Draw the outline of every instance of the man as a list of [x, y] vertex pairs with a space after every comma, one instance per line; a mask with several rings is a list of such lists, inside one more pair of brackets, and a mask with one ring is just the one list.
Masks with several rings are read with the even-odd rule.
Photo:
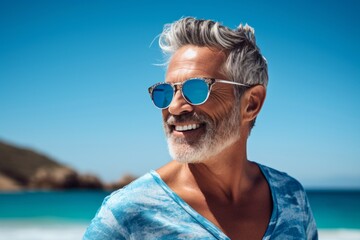
[[264, 102], [268, 78], [267, 63], [256, 44], [253, 29], [246, 25], [234, 30], [225, 27], [216, 22], [191, 18], [185, 18], [166, 26], [160, 37], [160, 46], [165, 52], [170, 54], [165, 82], [156, 84], [149, 88], [149, 92], [155, 105], [162, 110], [164, 127], [171, 156], [174, 160], [156, 171], [152, 171], [127, 186], [111, 194], [105, 201], [85, 234], [84, 239], [317, 239], [317, 228], [306, 195], [300, 183], [286, 174], [248, 160], [246, 149], [247, 139]]

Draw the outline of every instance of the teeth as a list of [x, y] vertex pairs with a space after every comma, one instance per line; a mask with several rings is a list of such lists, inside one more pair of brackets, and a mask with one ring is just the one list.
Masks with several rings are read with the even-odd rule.
[[175, 130], [178, 131], [184, 131], [193, 130], [198, 128], [201, 126], [198, 124], [188, 124], [190, 125], [176, 126], [175, 125]]

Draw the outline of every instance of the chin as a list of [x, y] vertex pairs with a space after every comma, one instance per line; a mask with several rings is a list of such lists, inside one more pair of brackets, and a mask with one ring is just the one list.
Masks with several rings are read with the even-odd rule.
[[197, 163], [202, 162], [202, 157], [201, 157], [197, 148], [184, 143], [175, 143], [170, 140], [168, 140], [168, 147], [170, 156], [175, 160], [181, 163]]
[[203, 163], [210, 158], [219, 154], [232, 144], [239, 140], [239, 135], [234, 135], [225, 139], [227, 140], [220, 139], [206, 140], [206, 138], [196, 144], [191, 144], [184, 142], [180, 142], [176, 141], [170, 137], [167, 139], [169, 152], [171, 157], [175, 160], [181, 163]]

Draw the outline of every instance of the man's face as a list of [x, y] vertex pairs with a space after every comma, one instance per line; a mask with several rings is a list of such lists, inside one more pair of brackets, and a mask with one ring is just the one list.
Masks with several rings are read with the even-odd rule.
[[[204, 104], [197, 106], [191, 105], [184, 100], [179, 89], [175, 94], [170, 106], [162, 111], [164, 127], [167, 138], [169, 150], [172, 157], [180, 162], [201, 162], [219, 153], [235, 142], [240, 138], [240, 108], [237, 101], [234, 98], [234, 91], [233, 86], [229, 84], [215, 83], [208, 99]], [[227, 79], [221, 72], [222, 66], [227, 57], [224, 53], [214, 49], [210, 49], [206, 47], [196, 47], [191, 45], [187, 45], [179, 49], [172, 57], [168, 67], [166, 78], [166, 82], [173, 83], [182, 82], [188, 79], [196, 77], [205, 77], [221, 79]]]

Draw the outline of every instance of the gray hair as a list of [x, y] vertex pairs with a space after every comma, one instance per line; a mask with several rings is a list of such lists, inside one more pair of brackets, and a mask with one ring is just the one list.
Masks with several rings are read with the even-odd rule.
[[[218, 22], [210, 20], [199, 20], [192, 17], [185, 17], [171, 24], [166, 24], [159, 38], [159, 46], [165, 54], [171, 55], [180, 48], [186, 45], [192, 45], [202, 47], [213, 47], [225, 52], [228, 56], [222, 70], [229, 80], [245, 84], [252, 85], [260, 84], [266, 87], [268, 82], [267, 60], [262, 55], [259, 48], [256, 44], [254, 29], [247, 25], [240, 25], [237, 29], [233, 30], [222, 25]], [[244, 89], [238, 87], [239, 91], [234, 91], [238, 102]], [[255, 122], [255, 119], [251, 124], [250, 128], [252, 128]]]
[[268, 80], [267, 64], [266, 60], [262, 55], [259, 48], [256, 44], [254, 29], [247, 25], [240, 25], [237, 29], [233, 30], [219, 24], [220, 23], [209, 20], [198, 20], [192, 17], [188, 17], [179, 20], [171, 24], [166, 24], [159, 38], [159, 44], [164, 53], [172, 55], [176, 51], [183, 46], [189, 45], [213, 47], [227, 52], [227, 59], [224, 65], [224, 69], [225, 73], [229, 79], [240, 83], [252, 85], [259, 84], [267, 86]]

